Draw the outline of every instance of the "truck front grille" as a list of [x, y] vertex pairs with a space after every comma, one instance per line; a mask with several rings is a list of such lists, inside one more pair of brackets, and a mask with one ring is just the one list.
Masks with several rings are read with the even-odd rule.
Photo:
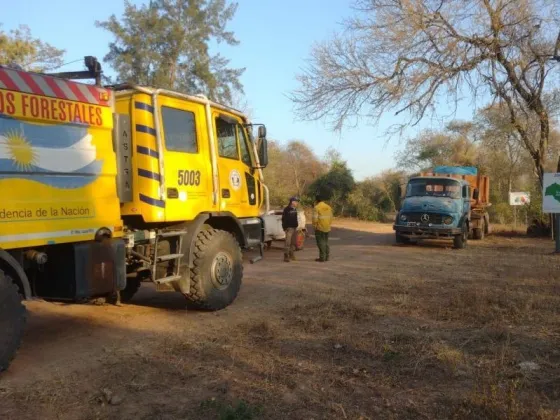
[[[436, 213], [425, 212], [427, 213], [405, 213], [407, 218], [406, 222], [412, 222], [424, 224], [426, 225], [431, 224], [443, 224], [443, 219], [444, 215]], [[427, 220], [425, 219], [427, 215]]]

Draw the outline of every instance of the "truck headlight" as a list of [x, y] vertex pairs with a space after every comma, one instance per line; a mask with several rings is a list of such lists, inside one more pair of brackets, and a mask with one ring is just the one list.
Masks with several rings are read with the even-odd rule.
[[447, 217], [444, 217], [443, 222], [444, 220], [444, 224], [449, 225], [453, 222], [453, 217], [449, 216], [445, 216]]
[[405, 214], [401, 214], [403, 215], [400, 215], [400, 219], [402, 222], [406, 222], [407, 220], [407, 216]]

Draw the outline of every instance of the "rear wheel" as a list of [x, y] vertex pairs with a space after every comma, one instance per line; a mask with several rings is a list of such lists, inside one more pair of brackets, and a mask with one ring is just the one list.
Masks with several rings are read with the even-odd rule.
[[127, 275], [127, 281], [125, 289], [121, 290], [120, 293], [121, 302], [125, 303], [130, 301], [140, 288], [143, 281], [149, 278], [150, 272], [148, 271], [142, 271], [135, 273], [131, 273]]
[[198, 233], [195, 245], [193, 267], [191, 271], [191, 284], [190, 293], [186, 297], [190, 304], [196, 308], [210, 310], [220, 310], [231, 304], [235, 299], [242, 285], [243, 270], [241, 249], [236, 239], [226, 231], [209, 228]]
[[12, 281], [10, 277], [6, 275], [0, 269], [0, 366], [0, 371], [6, 370], [14, 357], [20, 345], [24, 330], [26, 318], [26, 310], [23, 304], [16, 285]]
[[476, 240], [480, 240], [484, 239], [485, 233], [485, 225], [484, 227], [485, 222], [483, 220], [483, 224], [482, 228], [477, 228], [473, 229], [473, 238]]

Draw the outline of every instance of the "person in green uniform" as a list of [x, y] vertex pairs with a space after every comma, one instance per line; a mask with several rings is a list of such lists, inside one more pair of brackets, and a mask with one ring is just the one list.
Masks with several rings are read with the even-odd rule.
[[326, 203], [321, 195], [316, 196], [316, 204], [313, 211], [312, 223], [315, 231], [316, 240], [319, 251], [319, 257], [314, 261], [321, 262], [329, 261], [330, 255], [330, 249], [328, 241], [333, 216], [331, 207]]

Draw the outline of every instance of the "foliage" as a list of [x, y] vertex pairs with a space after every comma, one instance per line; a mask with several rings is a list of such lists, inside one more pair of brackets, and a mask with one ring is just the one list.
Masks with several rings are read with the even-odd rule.
[[63, 58], [65, 50], [58, 49], [47, 43], [36, 38], [33, 38], [29, 27], [25, 25], [21, 25], [17, 28], [6, 32], [0, 29], [0, 65], [17, 65], [28, 71], [40, 72], [52, 70], [60, 67], [63, 63]]
[[349, 194], [348, 201], [354, 216], [362, 220], [373, 221], [380, 221], [381, 219], [380, 210], [378, 209], [367, 195], [368, 191], [363, 187], [363, 183], [358, 183], [356, 189]]
[[[268, 141], [269, 166], [264, 170], [265, 181], [270, 191], [270, 197], [271, 205], [275, 207], [281, 207], [286, 205], [290, 196], [297, 195], [303, 199], [309, 185], [325, 172], [326, 166], [304, 142], [295, 140], [282, 145], [274, 141]], [[308, 200], [307, 205], [313, 204]]]
[[348, 204], [348, 199], [355, 186], [355, 181], [351, 172], [347, 166], [346, 162], [335, 159], [331, 164], [328, 172], [318, 178], [309, 186], [308, 193], [311, 197], [315, 197], [320, 196], [322, 199], [330, 201], [334, 213], [338, 215], [344, 215]]
[[237, 3], [226, 4], [226, 0], [151, 0], [148, 5], [138, 6], [125, 0], [125, 12], [120, 20], [113, 14], [105, 22], [96, 22], [97, 26], [109, 31], [115, 38], [109, 45], [109, 52], [104, 59], [114, 67], [120, 81], [167, 88], [192, 94], [203, 93], [215, 100], [229, 104], [233, 101], [235, 92], [243, 92], [239, 79], [245, 69], [228, 68], [229, 61], [220, 55], [210, 56], [209, 45], [211, 41], [224, 42], [230, 45], [239, 44], [234, 34], [226, 29], [227, 24], [233, 17], [237, 8]]
[[455, 126], [460, 123], [454, 121], [443, 131], [426, 130], [422, 132], [415, 137], [408, 140], [405, 149], [398, 154], [397, 159], [399, 167], [415, 170], [420, 170], [433, 167], [439, 165], [452, 164], [460, 166], [472, 166], [477, 164], [477, 156], [476, 145], [469, 135], [473, 132], [473, 126], [469, 124], [469, 128], [457, 132]]
[[298, 78], [301, 86], [291, 95], [300, 116], [305, 119], [328, 119], [336, 130], [364, 114], [376, 120], [390, 111], [405, 117], [399, 128], [414, 125], [436, 110], [438, 104], [445, 105], [452, 112], [466, 92], [474, 99], [490, 96], [507, 110], [508, 117], [524, 149], [528, 152], [540, 181], [545, 168], [551, 121], [551, 99], [558, 81], [552, 77], [558, 28], [559, 10], [554, 0], [453, 0], [443, 1], [421, 0], [356, 0], [357, 16], [346, 22], [343, 34], [314, 47], [309, 66]]

